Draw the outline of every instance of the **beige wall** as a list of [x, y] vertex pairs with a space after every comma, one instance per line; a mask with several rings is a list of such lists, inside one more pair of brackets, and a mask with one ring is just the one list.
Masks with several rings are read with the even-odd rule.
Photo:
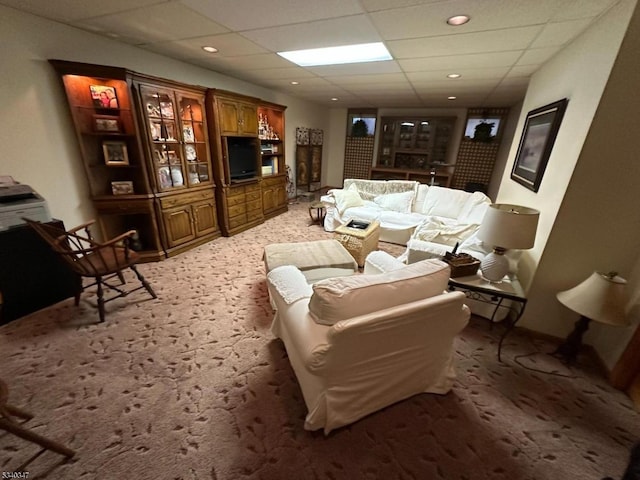
[[[293, 167], [295, 151], [295, 126], [312, 126], [329, 132], [329, 110], [322, 106], [301, 100], [140, 49], [115, 42], [99, 36], [0, 6], [0, 59], [2, 82], [0, 90], [0, 130], [3, 142], [0, 157], [0, 174], [12, 175], [17, 181], [30, 185], [47, 200], [52, 215], [63, 220], [68, 226], [82, 223], [94, 215], [89, 199], [78, 148], [61, 85], [53, 69], [46, 61], [51, 58], [124, 67], [139, 72], [202, 86], [225, 89], [254, 96], [286, 106], [286, 148], [287, 163]], [[325, 142], [331, 142], [330, 134], [325, 136]]]
[[[631, 127], [640, 132], [638, 99], [625, 98], [626, 94], [635, 92], [626, 85], [637, 85], [638, 65], [636, 57], [629, 59], [622, 55], [618, 59], [610, 82], [609, 76], [637, 0], [623, 0], [592, 27], [552, 59], [533, 75], [524, 101], [519, 123], [499, 190], [498, 201], [537, 207], [541, 213], [535, 248], [526, 252], [520, 265], [521, 276], [529, 290], [529, 303], [521, 324], [532, 329], [558, 336], [566, 336], [577, 316], [559, 304], [555, 297], [556, 292], [577, 284], [594, 270], [617, 270], [626, 276], [637, 259], [639, 231], [637, 208], [634, 204], [640, 173], [636, 154], [630, 146], [635, 143], [628, 132]], [[539, 191], [535, 193], [510, 180], [510, 169], [516, 152], [526, 113], [532, 109], [568, 97], [569, 103]], [[593, 344], [607, 365], [612, 367], [612, 351], [620, 351], [624, 338], [612, 339], [595, 325], [585, 339]], [[632, 31], [640, 27], [636, 17], [631, 27]], [[625, 49], [633, 50], [632, 45], [625, 45]]]

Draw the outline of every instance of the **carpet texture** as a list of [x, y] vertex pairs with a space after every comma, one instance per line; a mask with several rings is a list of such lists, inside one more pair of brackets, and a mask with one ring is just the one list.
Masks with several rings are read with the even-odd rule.
[[[328, 435], [302, 430], [306, 408], [282, 343], [270, 335], [271, 310], [266, 289], [262, 252], [266, 244], [332, 238], [317, 225], [309, 225], [308, 204], [292, 205], [289, 212], [231, 238], [221, 238], [166, 261], [139, 266], [160, 298], [149, 301], [143, 291], [107, 304], [107, 321], [99, 325], [97, 311], [84, 300], [78, 308], [69, 300], [0, 327], [0, 375], [10, 387], [9, 402], [36, 415], [25, 425], [76, 450], [76, 457], [67, 461], [49, 450], [33, 460], [40, 447], [0, 431], [0, 471], [29, 470], [29, 478], [68, 479], [183, 479], [187, 480], [284, 479], [493, 479], [516, 480], [599, 479], [606, 475], [621, 476], [632, 444], [640, 437], [639, 416], [628, 397], [609, 386], [603, 375], [585, 358], [569, 370], [547, 354], [555, 345], [516, 329], [505, 341], [502, 364], [497, 360], [496, 347], [503, 327], [475, 317], [456, 341], [457, 382], [446, 396], [423, 394], [391, 406]], [[398, 256], [404, 248], [380, 242], [380, 248]], [[554, 370], [563, 377], [526, 369]]]

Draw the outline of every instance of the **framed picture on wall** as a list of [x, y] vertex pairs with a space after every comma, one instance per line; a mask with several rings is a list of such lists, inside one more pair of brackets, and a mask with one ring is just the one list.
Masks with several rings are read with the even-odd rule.
[[527, 115], [522, 135], [511, 174], [511, 179], [531, 190], [537, 192], [539, 188], [568, 102], [567, 98], [530, 111]]

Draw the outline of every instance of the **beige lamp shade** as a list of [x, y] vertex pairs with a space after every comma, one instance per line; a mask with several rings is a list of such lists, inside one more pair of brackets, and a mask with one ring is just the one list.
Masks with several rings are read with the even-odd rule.
[[629, 323], [625, 315], [625, 307], [627, 302], [626, 291], [626, 280], [615, 273], [605, 274], [594, 272], [591, 276], [575, 287], [557, 294], [558, 300], [564, 305], [575, 312], [594, 321], [611, 325], [625, 325]]
[[477, 236], [481, 240], [489, 247], [499, 247], [503, 249], [529, 249], [534, 246], [537, 227], [540, 212], [534, 209], [522, 206], [507, 204], [491, 204], [488, 209], [480, 226]]

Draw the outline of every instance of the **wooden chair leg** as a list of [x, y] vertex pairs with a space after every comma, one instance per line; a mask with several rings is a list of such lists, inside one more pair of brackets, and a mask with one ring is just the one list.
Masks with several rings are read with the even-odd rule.
[[124, 285], [126, 283], [122, 271], [119, 271], [115, 274], [117, 275], [119, 279], [121, 284]]
[[100, 322], [105, 322], [105, 304], [103, 286], [102, 277], [96, 277], [97, 287], [97, 302]]
[[157, 296], [151, 286], [137, 269], [135, 265], [131, 265], [130, 267], [134, 272], [136, 275], [138, 279], [145, 288], [150, 295], [156, 300]]
[[37, 444], [43, 447], [68, 457], [73, 457], [76, 452], [63, 445], [24, 428], [20, 425], [6, 418], [0, 418], [0, 428], [5, 430], [19, 437]]

